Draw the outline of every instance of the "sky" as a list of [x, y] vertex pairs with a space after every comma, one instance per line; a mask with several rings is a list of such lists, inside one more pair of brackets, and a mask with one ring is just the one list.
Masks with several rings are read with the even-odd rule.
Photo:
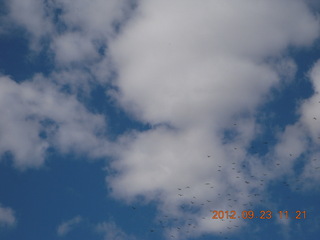
[[0, 239], [51, 240], [187, 240], [318, 239], [320, 231], [320, 3], [316, 0], [77, 0], [0, 0]]

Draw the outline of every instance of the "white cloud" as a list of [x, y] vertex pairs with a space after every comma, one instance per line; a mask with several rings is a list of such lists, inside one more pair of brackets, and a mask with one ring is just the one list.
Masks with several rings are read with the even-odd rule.
[[221, 116], [221, 111], [232, 114], [238, 109], [251, 108], [258, 103], [261, 96], [278, 80], [273, 69], [263, 63], [263, 59], [270, 56], [279, 56], [291, 44], [308, 44], [317, 36], [317, 22], [299, 2], [277, 1], [246, 1], [242, 2], [230, 1], [205, 1], [202, 5], [192, 1], [177, 1], [173, 2], [159, 1], [147, 2], [141, 1], [135, 18], [129, 22], [126, 29], [113, 44], [111, 50], [118, 67], [120, 76], [118, 83], [122, 95], [118, 98], [128, 110], [134, 111], [140, 119], [151, 122], [174, 121], [186, 121], [200, 116], [217, 115]]
[[[55, 59], [55, 70], [48, 78], [38, 77], [19, 84], [6, 77], [0, 78], [0, 111], [6, 113], [0, 117], [0, 154], [11, 150], [17, 167], [39, 166], [43, 164], [47, 148], [52, 145], [62, 152], [86, 153], [91, 156], [104, 156], [109, 152], [109, 143], [99, 135], [106, 127], [102, 116], [92, 114], [74, 97], [60, 92], [59, 85], [87, 87], [93, 82], [105, 84], [110, 76], [111, 69], [114, 65], [118, 77], [114, 83], [120, 91], [110, 92], [126, 110], [142, 121], [155, 127], [147, 131], [130, 133], [121, 137], [113, 149], [114, 162], [112, 166], [120, 174], [107, 178], [115, 196], [132, 202], [138, 194], [149, 200], [157, 199], [159, 212], [184, 219], [203, 216], [194, 222], [198, 227], [194, 235], [228, 230], [229, 222], [211, 222], [207, 210], [212, 206], [221, 210], [229, 210], [228, 193], [238, 201], [232, 203], [233, 209], [241, 210], [252, 198], [248, 197], [249, 193], [258, 189], [263, 195], [264, 185], [256, 178], [248, 178], [266, 172], [265, 181], [291, 172], [297, 157], [305, 152], [309, 134], [315, 144], [318, 138], [318, 124], [312, 117], [319, 119], [317, 100], [318, 93], [302, 105], [300, 121], [279, 134], [278, 145], [262, 158], [248, 153], [245, 149], [261, 129], [255, 120], [256, 108], [266, 100], [270, 89], [293, 80], [296, 70], [295, 62], [285, 55], [288, 47], [309, 47], [318, 36], [319, 21], [309, 10], [304, 1], [288, 0], [200, 1], [185, 0], [167, 1], [137, 1], [137, 6], [128, 22], [116, 33], [114, 26], [127, 20], [130, 7], [128, 1], [109, 0], [49, 1], [30, 0], [22, 2], [14, 0], [10, 3], [12, 19], [25, 27], [33, 37], [30, 41], [35, 45], [46, 36]], [[125, 234], [113, 223], [101, 223], [98, 228], [106, 233], [106, 239], [111, 238], [127, 239]], [[200, 208], [197, 213], [182, 211], [179, 206], [190, 202], [195, 194], [198, 202], [205, 202], [210, 198], [213, 202]], [[304, 175], [316, 180], [315, 163], [306, 166]], [[316, 65], [311, 75], [315, 88], [319, 92], [318, 75], [319, 69]], [[66, 234], [74, 224], [70, 221], [60, 225], [62, 234]], [[177, 197], [177, 188], [189, 186], [192, 190], [184, 190], [184, 198]], [[204, 182], [209, 182], [216, 187], [209, 192]], [[59, 8], [61, 12], [54, 23], [54, 10]], [[179, 233], [169, 229], [168, 233], [179, 237]], [[281, 160], [281, 167], [275, 169], [275, 162]], [[232, 137], [226, 137], [225, 132], [231, 132]], [[244, 164], [248, 167], [245, 171], [240, 167]], [[263, 162], [270, 159], [269, 166]], [[59, 86], [49, 83], [55, 81]], [[221, 165], [221, 172], [217, 171]]]
[[16, 220], [14, 212], [11, 208], [6, 207], [2, 207], [0, 203], [0, 227], [7, 226], [14, 226], [16, 224]]
[[105, 123], [102, 116], [95, 115], [87, 111], [83, 105], [74, 97], [61, 93], [57, 87], [49, 82], [44, 78], [40, 76], [36, 76], [32, 81], [26, 81], [19, 84], [4, 76], [0, 78], [0, 107], [2, 114], [0, 120], [1, 137], [0, 146], [0, 154], [10, 151], [14, 157], [14, 163], [18, 168], [35, 167], [41, 166], [45, 159], [46, 151], [50, 145], [63, 153], [72, 152], [82, 154], [86, 154], [92, 157], [104, 156], [107, 142], [100, 137], [105, 128]]
[[93, 59], [98, 58], [98, 54], [92, 42], [84, 36], [78, 33], [66, 33], [62, 35], [57, 37], [56, 37], [53, 48], [53, 52], [55, 53], [57, 62], [61, 64], [78, 61], [76, 62], [95, 60]]
[[59, 0], [55, 2], [63, 11], [61, 16], [61, 20], [66, 24], [68, 28], [73, 29], [79, 29], [83, 32], [88, 34], [92, 37], [109, 37], [113, 32], [113, 25], [121, 20], [125, 16], [123, 15], [130, 5], [128, 0], [110, 0], [106, 1], [102, 0], [80, 0], [76, 2], [69, 0]]
[[63, 1], [59, 0], [53, 1], [27, 0], [22, 2], [14, 0], [8, 4], [10, 10], [9, 19], [13, 22], [25, 28], [31, 37], [29, 41], [33, 50], [40, 50], [47, 45], [42, 45], [43, 40], [50, 44], [52, 52], [55, 56], [56, 63], [61, 66], [74, 63], [75, 61], [79, 62], [84, 61], [84, 63], [95, 58], [99, 55], [99, 48], [103, 47], [107, 44], [108, 40], [114, 36], [116, 28], [124, 21], [131, 6], [129, 0], [111, 0], [107, 1], [101, 0], [93, 0]]
[[137, 239], [133, 236], [127, 234], [121, 229], [113, 222], [101, 222], [103, 223], [99, 223], [96, 227], [96, 231], [99, 233], [101, 233], [104, 235], [104, 239], [107, 240], [111, 239], [114, 240], [133, 240]]
[[301, 132], [307, 136], [309, 141], [307, 142], [308, 146], [304, 148], [305, 152], [309, 151], [308, 155], [308, 160], [305, 166], [303, 172], [301, 176], [309, 180], [304, 182], [306, 188], [309, 189], [312, 187], [314, 188], [319, 187], [317, 183], [320, 179], [319, 177], [320, 169], [320, 154], [319, 150], [320, 142], [320, 123], [319, 125], [320, 117], [320, 94], [319, 96], [320, 88], [320, 61], [317, 61], [311, 70], [309, 75], [311, 81], [313, 85], [314, 94], [308, 99], [302, 102], [299, 110], [300, 116], [300, 120], [296, 125], [301, 125]]
[[[184, 219], [196, 217], [195, 223], [198, 227], [192, 234], [211, 233], [222, 231], [228, 231], [227, 227], [235, 227], [227, 221], [218, 223], [210, 220], [207, 211], [211, 205], [220, 210], [229, 210], [228, 193], [238, 201], [232, 203], [233, 209], [241, 210], [248, 201], [256, 201], [248, 196], [250, 192], [257, 191], [262, 194], [265, 185], [257, 178], [265, 171], [265, 182], [281, 174], [274, 173], [275, 161], [266, 169], [262, 159], [245, 152], [246, 148], [259, 130], [259, 126], [255, 122], [256, 107], [267, 99], [266, 95], [271, 88], [288, 83], [287, 79], [293, 79], [296, 70], [293, 60], [283, 57], [289, 46], [302, 47], [309, 46], [318, 36], [318, 21], [301, 1], [205, 1], [199, 2], [191, 1], [140, 1], [134, 15], [120, 34], [111, 44], [111, 53], [117, 68], [119, 77], [116, 83], [120, 91], [112, 93], [127, 111], [131, 112], [137, 119], [155, 126], [148, 131], [129, 134], [119, 139], [119, 148], [112, 166], [120, 173], [108, 179], [116, 197], [132, 201], [139, 195], [143, 195], [149, 200], [157, 200], [160, 214], [166, 214]], [[279, 145], [274, 154], [281, 157], [287, 151], [300, 155], [305, 149], [304, 134], [297, 125], [287, 129], [280, 142], [286, 149]], [[195, 194], [199, 203], [211, 199], [213, 204], [200, 207], [197, 213], [184, 212], [179, 206], [190, 202]], [[192, 191], [185, 190], [183, 197], [177, 197], [177, 188], [184, 188], [189, 185]], [[209, 182], [215, 186], [214, 191], [205, 188], [204, 182]], [[229, 139], [224, 136], [225, 131], [231, 132], [234, 136]], [[288, 167], [293, 164], [288, 155]], [[171, 233], [179, 237], [178, 233], [173, 229]], [[297, 138], [293, 143], [289, 137]], [[203, 220], [199, 216], [208, 217]], [[270, 154], [265, 157], [272, 159]], [[216, 170], [221, 166], [221, 172]], [[236, 167], [232, 170], [233, 162]], [[243, 164], [248, 168], [241, 168]]]
[[51, 6], [52, 8], [51, 1], [31, 0], [21, 1], [17, 0], [13, 0], [8, 2], [10, 19], [17, 23], [23, 27], [31, 34], [32, 38], [30, 42], [32, 49], [36, 50], [40, 48], [40, 41], [43, 37], [48, 35], [53, 31], [53, 27], [51, 21], [51, 16], [49, 11], [48, 11]]
[[57, 231], [58, 236], [60, 236], [61, 237], [66, 235], [74, 229], [78, 225], [83, 221], [81, 220], [83, 220], [81, 216], [77, 216], [67, 221], [65, 221], [58, 226]]
[[[84, 105], [77, 100], [78, 93], [90, 95], [91, 86], [108, 83], [111, 75], [110, 67], [111, 65], [106, 48], [107, 43], [113, 36], [116, 24], [120, 24], [128, 15], [124, 16], [132, 6], [126, 1], [104, 1], [96, 0], [92, 1], [82, 0], [75, 3], [71, 1], [50, 1], [28, 0], [23, 2], [15, 1], [8, 2], [9, 14], [6, 20], [19, 24], [27, 31], [32, 50], [44, 50], [49, 55], [54, 57], [54, 64], [52, 72], [46, 78], [36, 74], [31, 80], [26, 80], [21, 83], [16, 83], [7, 77], [0, 77], [1, 88], [0, 92], [2, 101], [0, 107], [6, 114], [1, 116], [0, 125], [3, 130], [1, 134], [0, 155], [8, 151], [13, 154], [15, 165], [21, 168], [41, 166], [45, 159], [47, 149], [52, 146], [63, 153], [72, 152], [82, 154], [86, 154], [91, 157], [97, 157], [106, 156], [108, 142], [103, 137], [106, 129], [105, 120], [101, 115], [96, 115], [88, 112]], [[65, 87], [70, 88], [71, 94], [61, 92]]]

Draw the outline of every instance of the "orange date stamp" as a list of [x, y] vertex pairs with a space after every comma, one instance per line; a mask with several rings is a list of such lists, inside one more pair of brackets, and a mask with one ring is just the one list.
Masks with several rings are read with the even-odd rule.
[[306, 211], [301, 211], [299, 210], [294, 212], [284, 211], [278, 211], [275, 215], [272, 211], [268, 210], [255, 211], [251, 210], [247, 211], [245, 210], [240, 213], [242, 214], [237, 214], [237, 211], [231, 210], [233, 211], [219, 211], [215, 210], [210, 212], [214, 213], [213, 214], [212, 219], [272, 219], [274, 215], [280, 216], [278, 217], [281, 219], [290, 219], [288, 218], [297, 219], [306, 219]]

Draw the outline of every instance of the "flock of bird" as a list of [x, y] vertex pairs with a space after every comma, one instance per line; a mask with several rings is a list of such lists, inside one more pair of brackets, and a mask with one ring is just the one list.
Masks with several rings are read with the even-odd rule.
[[[199, 185], [187, 185], [176, 188], [176, 197], [179, 204], [179, 210], [187, 216], [185, 219], [180, 219], [176, 216], [168, 214], [158, 218], [153, 227], [149, 229], [149, 235], [166, 230], [170, 232], [168, 236], [173, 239], [185, 238], [192, 237], [193, 232], [196, 231], [201, 220], [220, 221], [225, 223], [223, 230], [219, 231], [220, 236], [225, 239], [228, 239], [228, 234], [240, 228], [241, 222], [231, 219], [224, 218], [215, 220], [211, 219], [213, 210], [233, 210], [237, 209], [248, 210], [253, 210], [263, 206], [266, 211], [267, 209], [268, 196], [267, 198], [264, 190], [266, 186], [270, 184], [272, 179], [268, 178], [268, 172], [260, 174], [261, 176], [248, 175], [247, 165], [234, 162], [226, 166], [217, 165], [217, 174], [223, 174], [227, 171], [234, 171], [233, 177], [241, 184], [248, 186], [249, 192], [242, 193], [233, 188], [223, 191], [219, 190], [219, 182], [215, 180], [211, 182], [203, 182], [201, 189], [208, 192], [207, 196], [212, 196], [205, 199], [201, 196], [195, 194], [199, 189]], [[299, 186], [302, 182], [301, 178], [297, 177], [295, 178], [277, 180], [276, 184], [284, 189], [282, 191], [283, 196], [277, 196], [283, 198], [284, 203], [291, 200], [293, 195], [301, 190]], [[315, 172], [320, 169], [320, 161], [316, 158], [312, 159]], [[216, 209], [214, 204], [223, 202], [228, 209]], [[273, 168], [281, 168], [281, 162], [275, 162]], [[132, 206], [132, 211], [139, 211], [139, 206]], [[254, 146], [250, 150], [253, 154], [257, 154]], [[202, 215], [204, 208], [207, 212], [207, 215]], [[262, 143], [265, 145], [270, 144], [266, 141]], [[206, 158], [212, 158], [211, 155], [207, 155]], [[294, 155], [289, 153], [290, 158]]]

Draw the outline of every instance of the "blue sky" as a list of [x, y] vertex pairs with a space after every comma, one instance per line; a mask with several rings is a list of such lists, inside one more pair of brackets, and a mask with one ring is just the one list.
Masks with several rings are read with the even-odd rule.
[[[208, 1], [180, 0], [171, 1], [117, 0], [24, 0], [0, 0], [0, 239], [101, 240], [193, 239], [201, 240], [216, 239], [317, 239], [320, 232], [320, 96], [319, 3], [315, 0], [276, 0]], [[254, 212], [254, 219], [242, 219], [248, 211]], [[272, 219], [263, 219], [263, 214], [272, 211]], [[212, 220], [215, 211], [225, 214]], [[236, 219], [226, 219], [234, 213]]]

